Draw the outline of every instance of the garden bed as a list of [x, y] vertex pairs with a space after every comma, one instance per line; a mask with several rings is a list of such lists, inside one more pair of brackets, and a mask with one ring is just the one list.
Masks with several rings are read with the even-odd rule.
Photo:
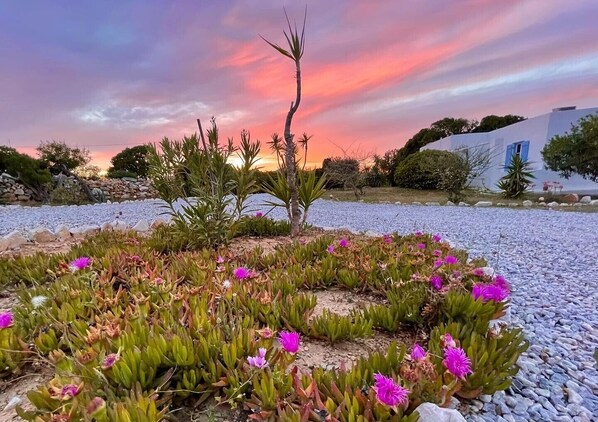
[[423, 401], [447, 405], [452, 395], [474, 397], [507, 388], [518, 367], [514, 364], [526, 346], [520, 330], [489, 330], [489, 321], [504, 312], [509, 289], [503, 278], [491, 276], [480, 259], [469, 262], [465, 251], [455, 250], [437, 236], [418, 234], [375, 238], [314, 231], [296, 241], [285, 238], [235, 240], [228, 249], [160, 255], [149, 249], [146, 239], [134, 234], [104, 233], [83, 242], [64, 255], [39, 254], [0, 262], [0, 285], [18, 284], [17, 299], [5, 303], [13, 309], [2, 316], [0, 361], [7, 386], [37, 363], [48, 360], [55, 369], [49, 377], [34, 378], [42, 384], [27, 396], [33, 405], [19, 410], [21, 417], [31, 420], [119, 420], [129, 417], [132, 421], [187, 420], [193, 415], [223, 415], [228, 418], [277, 419], [299, 420], [303, 417], [348, 420], [360, 415], [371, 420], [416, 420], [414, 409]]

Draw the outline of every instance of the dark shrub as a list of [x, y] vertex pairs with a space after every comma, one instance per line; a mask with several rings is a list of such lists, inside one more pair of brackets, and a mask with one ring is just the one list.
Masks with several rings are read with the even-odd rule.
[[448, 167], [455, 166], [460, 157], [450, 152], [434, 150], [426, 150], [413, 154], [399, 164], [395, 173], [395, 181], [398, 186], [403, 188], [420, 189], [438, 189], [441, 180], [440, 171]]

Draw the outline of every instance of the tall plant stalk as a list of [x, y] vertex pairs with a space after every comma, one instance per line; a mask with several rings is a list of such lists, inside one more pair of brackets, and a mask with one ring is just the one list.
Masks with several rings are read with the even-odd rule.
[[282, 47], [269, 41], [262, 37], [267, 43], [281, 54], [291, 59], [295, 63], [296, 79], [296, 95], [295, 100], [291, 102], [290, 108], [286, 116], [284, 134], [285, 145], [284, 150], [285, 155], [284, 166], [288, 188], [290, 193], [290, 202], [289, 213], [291, 225], [291, 236], [296, 236], [300, 233], [301, 227], [301, 211], [299, 201], [299, 193], [297, 181], [297, 164], [296, 160], [297, 144], [291, 131], [292, 120], [299, 107], [301, 100], [301, 61], [304, 51], [304, 40], [306, 17], [307, 9], [305, 13], [303, 26], [300, 34], [296, 25], [293, 29], [285, 9], [285, 16], [287, 21], [289, 32], [283, 31], [288, 44], [288, 50]]

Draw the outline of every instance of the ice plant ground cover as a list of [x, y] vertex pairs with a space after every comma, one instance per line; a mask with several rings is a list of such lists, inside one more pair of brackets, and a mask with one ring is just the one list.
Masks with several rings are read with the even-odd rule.
[[[296, 241], [266, 254], [260, 249], [239, 253], [227, 249], [159, 255], [147, 247], [146, 240], [131, 234], [103, 234], [88, 240], [64, 256], [37, 255], [0, 262], [0, 283], [20, 282], [19, 303], [0, 318], [0, 365], [2, 377], [18, 377], [34, 360], [49, 360], [55, 377], [28, 394], [33, 409], [16, 408], [22, 419], [41, 421], [62, 420], [131, 421], [189, 420], [180, 408], [202, 413], [209, 402], [218, 408], [235, 409], [253, 420], [369, 420], [417, 420], [414, 409], [424, 401], [447, 405], [452, 396], [471, 398], [505, 389], [518, 370], [516, 360], [527, 347], [520, 329], [490, 327], [490, 321], [505, 312], [510, 288], [507, 281], [479, 270], [487, 265], [483, 260], [468, 261], [466, 251], [456, 250], [432, 235], [420, 233], [403, 237], [388, 234], [377, 238], [321, 236], [307, 243]], [[408, 330], [418, 338], [417, 348], [394, 342], [387, 349], [364, 355], [336, 371], [319, 367], [302, 372], [293, 364], [309, 339], [321, 339], [333, 343], [384, 333], [397, 337]], [[376, 300], [341, 317], [332, 310], [311, 318], [317, 301], [314, 291], [333, 288], [371, 295]], [[73, 262], [84, 256], [90, 260], [73, 272]]]

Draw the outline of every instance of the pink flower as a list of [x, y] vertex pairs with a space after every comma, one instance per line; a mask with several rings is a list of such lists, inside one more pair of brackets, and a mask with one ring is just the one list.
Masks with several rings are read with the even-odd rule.
[[300, 239], [299, 241], [300, 245], [304, 245], [308, 242], [304, 239]]
[[422, 236], [424, 234], [420, 231], [416, 231], [418, 232], [415, 232], [415, 236], [418, 237]]
[[391, 407], [399, 405], [405, 406], [408, 402], [408, 398], [409, 390], [394, 382], [392, 378], [384, 376], [377, 372], [374, 376], [375, 384], [373, 388], [376, 393], [377, 400], [384, 405]]
[[329, 253], [333, 253], [334, 251], [334, 247], [333, 245], [329, 245], [326, 250]]
[[436, 242], [440, 242], [442, 238], [443, 237], [439, 234], [436, 234], [432, 236], [433, 241]]
[[452, 348], [456, 347], [456, 343], [452, 336], [448, 333], [445, 333], [441, 339], [444, 344], [444, 348]]
[[410, 355], [412, 360], [418, 361], [424, 359], [426, 356], [426, 352], [423, 348], [423, 347], [416, 343], [413, 347]]
[[10, 312], [6, 312], [0, 313], [0, 329], [4, 329], [9, 327], [12, 326], [14, 318], [12, 312], [8, 311]]
[[347, 247], [348, 247], [348, 243], [349, 243], [347, 239], [344, 238], [339, 241], [339, 246], [344, 248]]
[[442, 255], [442, 251], [440, 250], [434, 250], [433, 253], [434, 256], [438, 257]]
[[70, 384], [63, 386], [60, 393], [60, 399], [63, 400], [67, 400], [75, 397], [80, 391], [78, 386], [74, 384]]
[[256, 218], [260, 218], [263, 217], [263, 213], [259, 211], [257, 212], [256, 212], [255, 216]]
[[292, 354], [297, 353], [299, 349], [300, 337], [299, 333], [295, 332], [281, 331], [278, 339], [282, 348], [287, 352]]
[[256, 331], [259, 336], [266, 339], [272, 338], [273, 334], [274, 334], [272, 330], [268, 327], [266, 327], [264, 328]]
[[455, 264], [458, 263], [458, 259], [456, 257], [449, 255], [445, 257], [444, 262], [449, 265]]
[[444, 262], [443, 260], [435, 260], [434, 263], [434, 267], [437, 268], [442, 266]]
[[421, 249], [425, 249], [426, 247], [427, 246], [423, 243], [418, 243], [417, 246], [417, 248]]
[[432, 275], [430, 278], [430, 283], [433, 288], [437, 290], [439, 290], [442, 288], [443, 282], [442, 278], [440, 276], [436, 275]]
[[70, 262], [69, 267], [72, 272], [74, 272], [85, 269], [91, 265], [91, 258], [87, 257], [83, 256], [85, 257], [80, 257]]
[[154, 283], [159, 284], [157, 285], [163, 284], [164, 280], [160, 277], [158, 277], [154, 279]]
[[493, 283], [497, 286], [498, 286], [507, 291], [510, 292], [511, 288], [509, 284], [506, 280], [504, 276], [500, 275], [495, 275]]
[[481, 298], [483, 302], [493, 301], [496, 302], [500, 302], [506, 299], [509, 295], [509, 291], [498, 285], [494, 283], [490, 284], [476, 283], [472, 289], [472, 294], [475, 299]]
[[115, 353], [112, 353], [108, 355], [104, 358], [101, 368], [105, 370], [112, 368], [114, 365], [119, 359], [119, 355]]
[[392, 235], [388, 234], [384, 234], [383, 237], [383, 242], [389, 244], [387, 243], [392, 243], [393, 239], [392, 240]]
[[472, 373], [471, 366], [471, 361], [467, 356], [464, 350], [460, 348], [451, 348], [449, 347], [444, 349], [444, 359], [442, 362], [449, 372], [453, 374], [455, 377], [463, 379], [469, 374]]
[[267, 350], [264, 348], [259, 348], [258, 353], [258, 355], [252, 357], [248, 357], [247, 360], [250, 366], [251, 366], [258, 369], [262, 369], [268, 366], [268, 363], [265, 358]]
[[485, 273], [483, 269], [481, 268], [475, 268], [472, 272], [473, 275], [479, 277], [481, 277], [485, 275]]
[[219, 264], [223, 264], [225, 261], [223, 257], [219, 255], [216, 260], [216, 263]]
[[244, 279], [249, 278], [251, 274], [249, 270], [247, 268], [243, 267], [239, 267], [234, 270], [234, 276], [238, 279]]

